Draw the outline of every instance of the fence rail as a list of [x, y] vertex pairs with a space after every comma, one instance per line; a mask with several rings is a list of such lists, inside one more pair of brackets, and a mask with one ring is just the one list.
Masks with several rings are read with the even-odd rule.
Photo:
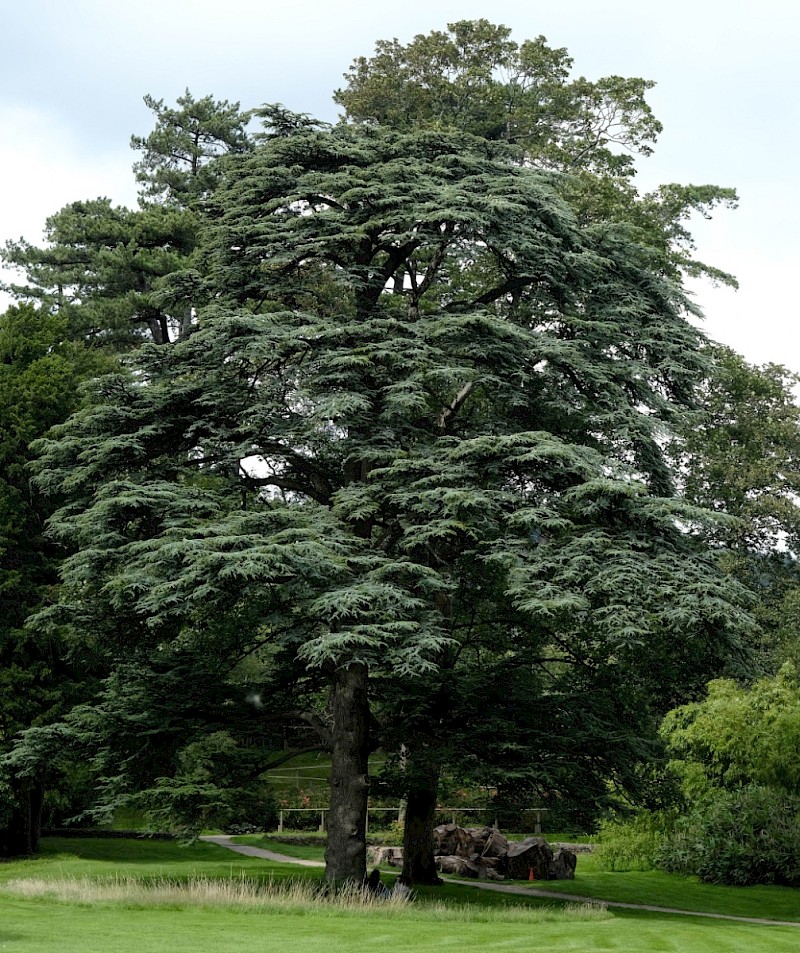
[[[325, 816], [331, 808], [281, 808], [279, 814], [278, 833], [284, 833], [284, 815], [295, 813], [316, 813], [320, 814], [319, 832], [326, 832], [326, 826]], [[483, 808], [441, 807], [437, 809], [437, 813], [451, 813], [452, 823], [456, 824], [456, 815], [467, 813], [491, 813], [492, 808]], [[397, 813], [399, 823], [403, 815], [404, 807], [402, 804], [395, 807], [367, 807], [366, 830], [369, 830], [369, 817], [371, 813]], [[541, 815], [549, 810], [545, 808], [528, 808], [536, 817], [534, 834], [541, 834]]]

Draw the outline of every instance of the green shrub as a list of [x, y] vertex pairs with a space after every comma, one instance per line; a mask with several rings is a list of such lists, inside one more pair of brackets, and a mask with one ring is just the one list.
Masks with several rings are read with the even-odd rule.
[[659, 852], [658, 865], [668, 871], [697, 875], [703, 882], [740, 886], [758, 884], [777, 884], [800, 887], [800, 798], [761, 786], [752, 785], [733, 792], [720, 792], [709, 802], [678, 822], [672, 837], [665, 839]]
[[239, 746], [227, 732], [218, 731], [191, 743], [179, 752], [177, 769], [173, 775], [158, 778], [153, 786], [129, 797], [129, 804], [144, 810], [148, 818], [158, 829], [177, 830], [193, 835], [204, 829], [220, 829], [232, 832], [269, 829], [277, 824], [277, 808], [269, 782], [259, 778], [259, 753]]
[[600, 843], [596, 852], [600, 865], [609, 870], [618, 871], [641, 871], [654, 869], [661, 851], [675, 824], [676, 818], [674, 812], [652, 812], [643, 810], [628, 821], [607, 821], [602, 824], [600, 832]]
[[386, 829], [380, 832], [381, 843], [387, 846], [402, 846], [404, 841], [404, 825], [396, 820], [390, 823]]

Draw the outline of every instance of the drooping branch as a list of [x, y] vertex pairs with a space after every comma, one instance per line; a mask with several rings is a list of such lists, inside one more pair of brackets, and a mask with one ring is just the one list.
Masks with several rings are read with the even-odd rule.
[[287, 762], [300, 755], [310, 753], [321, 750], [319, 745], [310, 745], [300, 748], [294, 748], [287, 751], [266, 763], [259, 766], [259, 772], [261, 773], [281, 766]]

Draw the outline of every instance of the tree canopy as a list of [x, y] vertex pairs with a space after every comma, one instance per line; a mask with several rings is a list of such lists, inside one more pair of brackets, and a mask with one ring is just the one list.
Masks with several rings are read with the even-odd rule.
[[512, 147], [517, 161], [561, 174], [557, 187], [584, 221], [624, 222], [637, 229], [637, 237], [661, 255], [660, 265], [677, 280], [685, 273], [736, 286], [735, 276], [697, 259], [688, 223], [695, 214], [709, 218], [716, 207], [736, 207], [736, 190], [711, 184], [666, 184], [641, 195], [634, 184], [636, 156], [649, 156], [662, 128], [647, 102], [646, 94], [655, 84], [647, 79], [612, 75], [594, 81], [572, 75], [573, 61], [566, 49], [550, 47], [543, 36], [517, 44], [509, 28], [482, 20], [449, 23], [447, 30], [417, 35], [406, 46], [395, 40], [377, 42], [374, 57], [358, 57], [345, 75], [346, 85], [333, 97], [345, 111], [343, 120], [352, 123], [376, 123], [404, 131], [417, 128], [464, 131], [492, 141], [504, 141]]
[[543, 36], [517, 44], [508, 28], [484, 19], [449, 23], [447, 30], [418, 35], [405, 46], [396, 40], [378, 41], [373, 58], [358, 57], [345, 75], [347, 86], [335, 93], [334, 100], [345, 109], [348, 120], [371, 121], [403, 131], [416, 127], [455, 129], [489, 139], [516, 143], [542, 167], [561, 169], [593, 169], [604, 173], [628, 175], [633, 173], [632, 153], [648, 155], [662, 128], [643, 96], [654, 85], [651, 81], [612, 76], [593, 82], [584, 78], [570, 79], [572, 60], [565, 48], [551, 48]]
[[45, 227], [45, 245], [41, 248], [23, 239], [5, 244], [3, 260], [23, 274], [24, 284], [10, 284], [7, 289], [21, 299], [41, 302], [47, 308], [59, 310], [69, 321], [68, 332], [73, 340], [87, 339], [97, 345], [121, 351], [149, 340], [165, 345], [188, 332], [199, 291], [194, 257], [200, 235], [199, 205], [216, 181], [215, 163], [220, 157], [252, 149], [253, 141], [246, 128], [251, 115], [240, 112], [239, 105], [206, 97], [196, 100], [187, 89], [174, 109], [148, 95], [144, 101], [155, 115], [156, 126], [148, 136], [132, 136], [131, 147], [142, 153], [133, 170], [140, 185], [140, 207], [134, 210], [116, 206], [105, 197], [71, 203], [48, 218]]
[[800, 689], [795, 668], [787, 662], [775, 677], [759, 679], [751, 687], [743, 687], [728, 679], [715, 680], [709, 684], [707, 698], [673, 710], [665, 720], [662, 730], [674, 757], [673, 766], [682, 779], [688, 797], [704, 799], [713, 796], [714, 790], [736, 790], [747, 785], [757, 784], [795, 794], [800, 784]]

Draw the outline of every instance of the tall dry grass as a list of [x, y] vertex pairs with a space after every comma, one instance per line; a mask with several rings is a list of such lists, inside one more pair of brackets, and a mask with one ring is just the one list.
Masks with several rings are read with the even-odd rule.
[[610, 915], [604, 905], [592, 903], [534, 907], [518, 904], [489, 906], [425, 901], [413, 902], [408, 896], [391, 895], [384, 900], [356, 886], [345, 886], [335, 891], [326, 891], [320, 883], [308, 880], [287, 881], [195, 878], [183, 881], [162, 880], [146, 881], [125, 877], [110, 879], [73, 878], [57, 880], [29, 878], [8, 881], [0, 890], [18, 897], [51, 899], [81, 905], [107, 903], [141, 907], [219, 907], [277, 914], [313, 914], [319, 916], [338, 916], [352, 914], [406, 919], [467, 922], [503, 922], [540, 923], [544, 922], [609, 919]]

